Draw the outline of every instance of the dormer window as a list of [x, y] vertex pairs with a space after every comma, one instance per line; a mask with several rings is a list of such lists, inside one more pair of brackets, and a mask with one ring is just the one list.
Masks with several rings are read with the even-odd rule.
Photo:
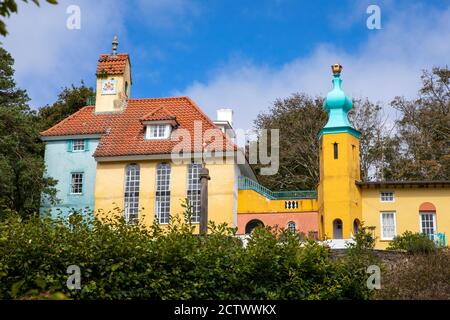
[[171, 131], [171, 125], [169, 124], [150, 124], [146, 126], [146, 139], [148, 140], [163, 139], [167, 139], [170, 137]]

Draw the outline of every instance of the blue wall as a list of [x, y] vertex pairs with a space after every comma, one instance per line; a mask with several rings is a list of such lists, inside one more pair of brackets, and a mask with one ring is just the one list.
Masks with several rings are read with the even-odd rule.
[[[75, 152], [70, 151], [70, 143], [68, 140], [46, 141], [45, 156], [45, 162], [47, 171], [45, 175], [59, 181], [56, 187], [58, 191], [57, 197], [60, 201], [57, 205], [52, 205], [43, 197], [41, 205], [41, 214], [51, 213], [54, 218], [60, 211], [66, 218], [72, 209], [85, 211], [94, 209], [94, 195], [96, 168], [96, 162], [93, 155], [98, 144], [98, 139], [86, 139], [87, 151]], [[71, 172], [83, 172], [83, 190], [82, 194], [78, 195], [71, 194]]]

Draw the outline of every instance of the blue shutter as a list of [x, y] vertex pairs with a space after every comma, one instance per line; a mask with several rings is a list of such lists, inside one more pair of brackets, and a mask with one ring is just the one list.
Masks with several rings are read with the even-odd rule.
[[84, 147], [85, 151], [89, 151], [89, 141], [90, 140], [86, 139], [84, 141]]
[[73, 140], [68, 140], [67, 146], [67, 150], [68, 152], [72, 152], [73, 150], [72, 151], [73, 147]]

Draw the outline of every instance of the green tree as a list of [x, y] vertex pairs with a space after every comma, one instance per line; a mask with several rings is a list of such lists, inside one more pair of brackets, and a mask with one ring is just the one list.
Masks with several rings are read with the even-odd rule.
[[401, 116], [396, 122], [397, 131], [391, 142], [392, 149], [387, 152], [398, 154], [387, 165], [386, 178], [396, 180], [450, 180], [450, 70], [446, 67], [435, 67], [431, 72], [425, 70], [422, 75], [422, 87], [419, 92], [418, 99], [408, 100], [402, 97], [397, 97], [391, 102], [392, 107], [401, 112]]
[[50, 105], [45, 106], [41, 108], [38, 113], [38, 116], [40, 120], [41, 130], [45, 130], [49, 128], [76, 112], [83, 107], [86, 106], [87, 99], [95, 97], [94, 90], [90, 87], [85, 86], [84, 82], [82, 80], [79, 88], [73, 85], [69, 88], [65, 87], [58, 96], [57, 101]]
[[[18, 9], [17, 2], [14, 0], [4, 0], [0, 2], [0, 16], [4, 17], [8, 17], [13, 13], [17, 13]], [[6, 36], [8, 33], [5, 22], [4, 21], [0, 19], [0, 34], [4, 36]], [[47, 0], [45, 1], [49, 3], [55, 5], [58, 3], [57, 0]], [[39, 0], [30, 0], [38, 6], [40, 5], [40, 4]], [[23, 2], [28, 3], [28, 0], [22, 0]]]
[[53, 199], [54, 191], [52, 187], [56, 182], [51, 179], [43, 178], [44, 167], [43, 156], [43, 145], [40, 140], [36, 114], [27, 104], [29, 99], [25, 91], [17, 88], [13, 79], [14, 71], [13, 66], [14, 60], [8, 52], [0, 47], [0, 209], [8, 209], [16, 211], [24, 215], [37, 212], [39, 208], [42, 190]]

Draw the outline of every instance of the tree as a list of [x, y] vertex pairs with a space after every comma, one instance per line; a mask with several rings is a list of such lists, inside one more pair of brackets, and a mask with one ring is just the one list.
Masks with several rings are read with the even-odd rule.
[[73, 85], [69, 88], [63, 88], [61, 93], [59, 93], [57, 101], [50, 105], [40, 108], [38, 115], [40, 120], [41, 130], [46, 130], [77, 111], [86, 105], [86, 101], [90, 98], [95, 97], [95, 91], [90, 87], [86, 87], [83, 81], [81, 81], [81, 85], [77, 87]]
[[[312, 98], [304, 94], [297, 93], [283, 100], [277, 99], [268, 113], [260, 113], [254, 123], [257, 131], [263, 129], [280, 129], [280, 166], [277, 174], [270, 176], [258, 175], [259, 181], [264, 185], [274, 190], [315, 189], [319, 181], [319, 141], [318, 136], [327, 120], [327, 115], [323, 107], [323, 99], [319, 97]], [[349, 115], [350, 120], [355, 128], [362, 132], [361, 141], [361, 167], [362, 179], [366, 180], [376, 177], [382, 164], [379, 160], [381, 156], [380, 149], [384, 142], [385, 121], [382, 119], [380, 106], [372, 103], [368, 100], [357, 99], [353, 101], [354, 107]], [[259, 173], [260, 165], [254, 165], [255, 172]]]
[[394, 180], [450, 180], [450, 70], [446, 67], [434, 67], [431, 72], [424, 70], [422, 76], [422, 87], [419, 92], [418, 99], [408, 100], [403, 97], [397, 97], [391, 102], [391, 106], [401, 112], [401, 117], [396, 122], [397, 131], [390, 143], [394, 149], [391, 153], [398, 153], [387, 165], [386, 178]]
[[[17, 13], [18, 9], [17, 4], [15, 0], [4, 0], [0, 2], [0, 16], [4, 17], [8, 17], [13, 13]], [[5, 37], [8, 33], [6, 26], [6, 25], [3, 20], [0, 20], [0, 34]], [[46, 2], [55, 5], [58, 3], [57, 0], [46, 0]], [[40, 4], [39, 0], [30, 0], [38, 6], [40, 5]], [[22, 0], [23, 2], [28, 3], [28, 0]]]
[[55, 180], [43, 178], [44, 167], [43, 154], [43, 144], [40, 139], [36, 113], [30, 109], [27, 103], [29, 99], [25, 91], [17, 88], [13, 79], [14, 71], [13, 66], [14, 60], [8, 52], [0, 47], [0, 209], [8, 209], [16, 211], [24, 215], [37, 212], [39, 208], [41, 195], [43, 191], [53, 199], [55, 192], [53, 188]]

